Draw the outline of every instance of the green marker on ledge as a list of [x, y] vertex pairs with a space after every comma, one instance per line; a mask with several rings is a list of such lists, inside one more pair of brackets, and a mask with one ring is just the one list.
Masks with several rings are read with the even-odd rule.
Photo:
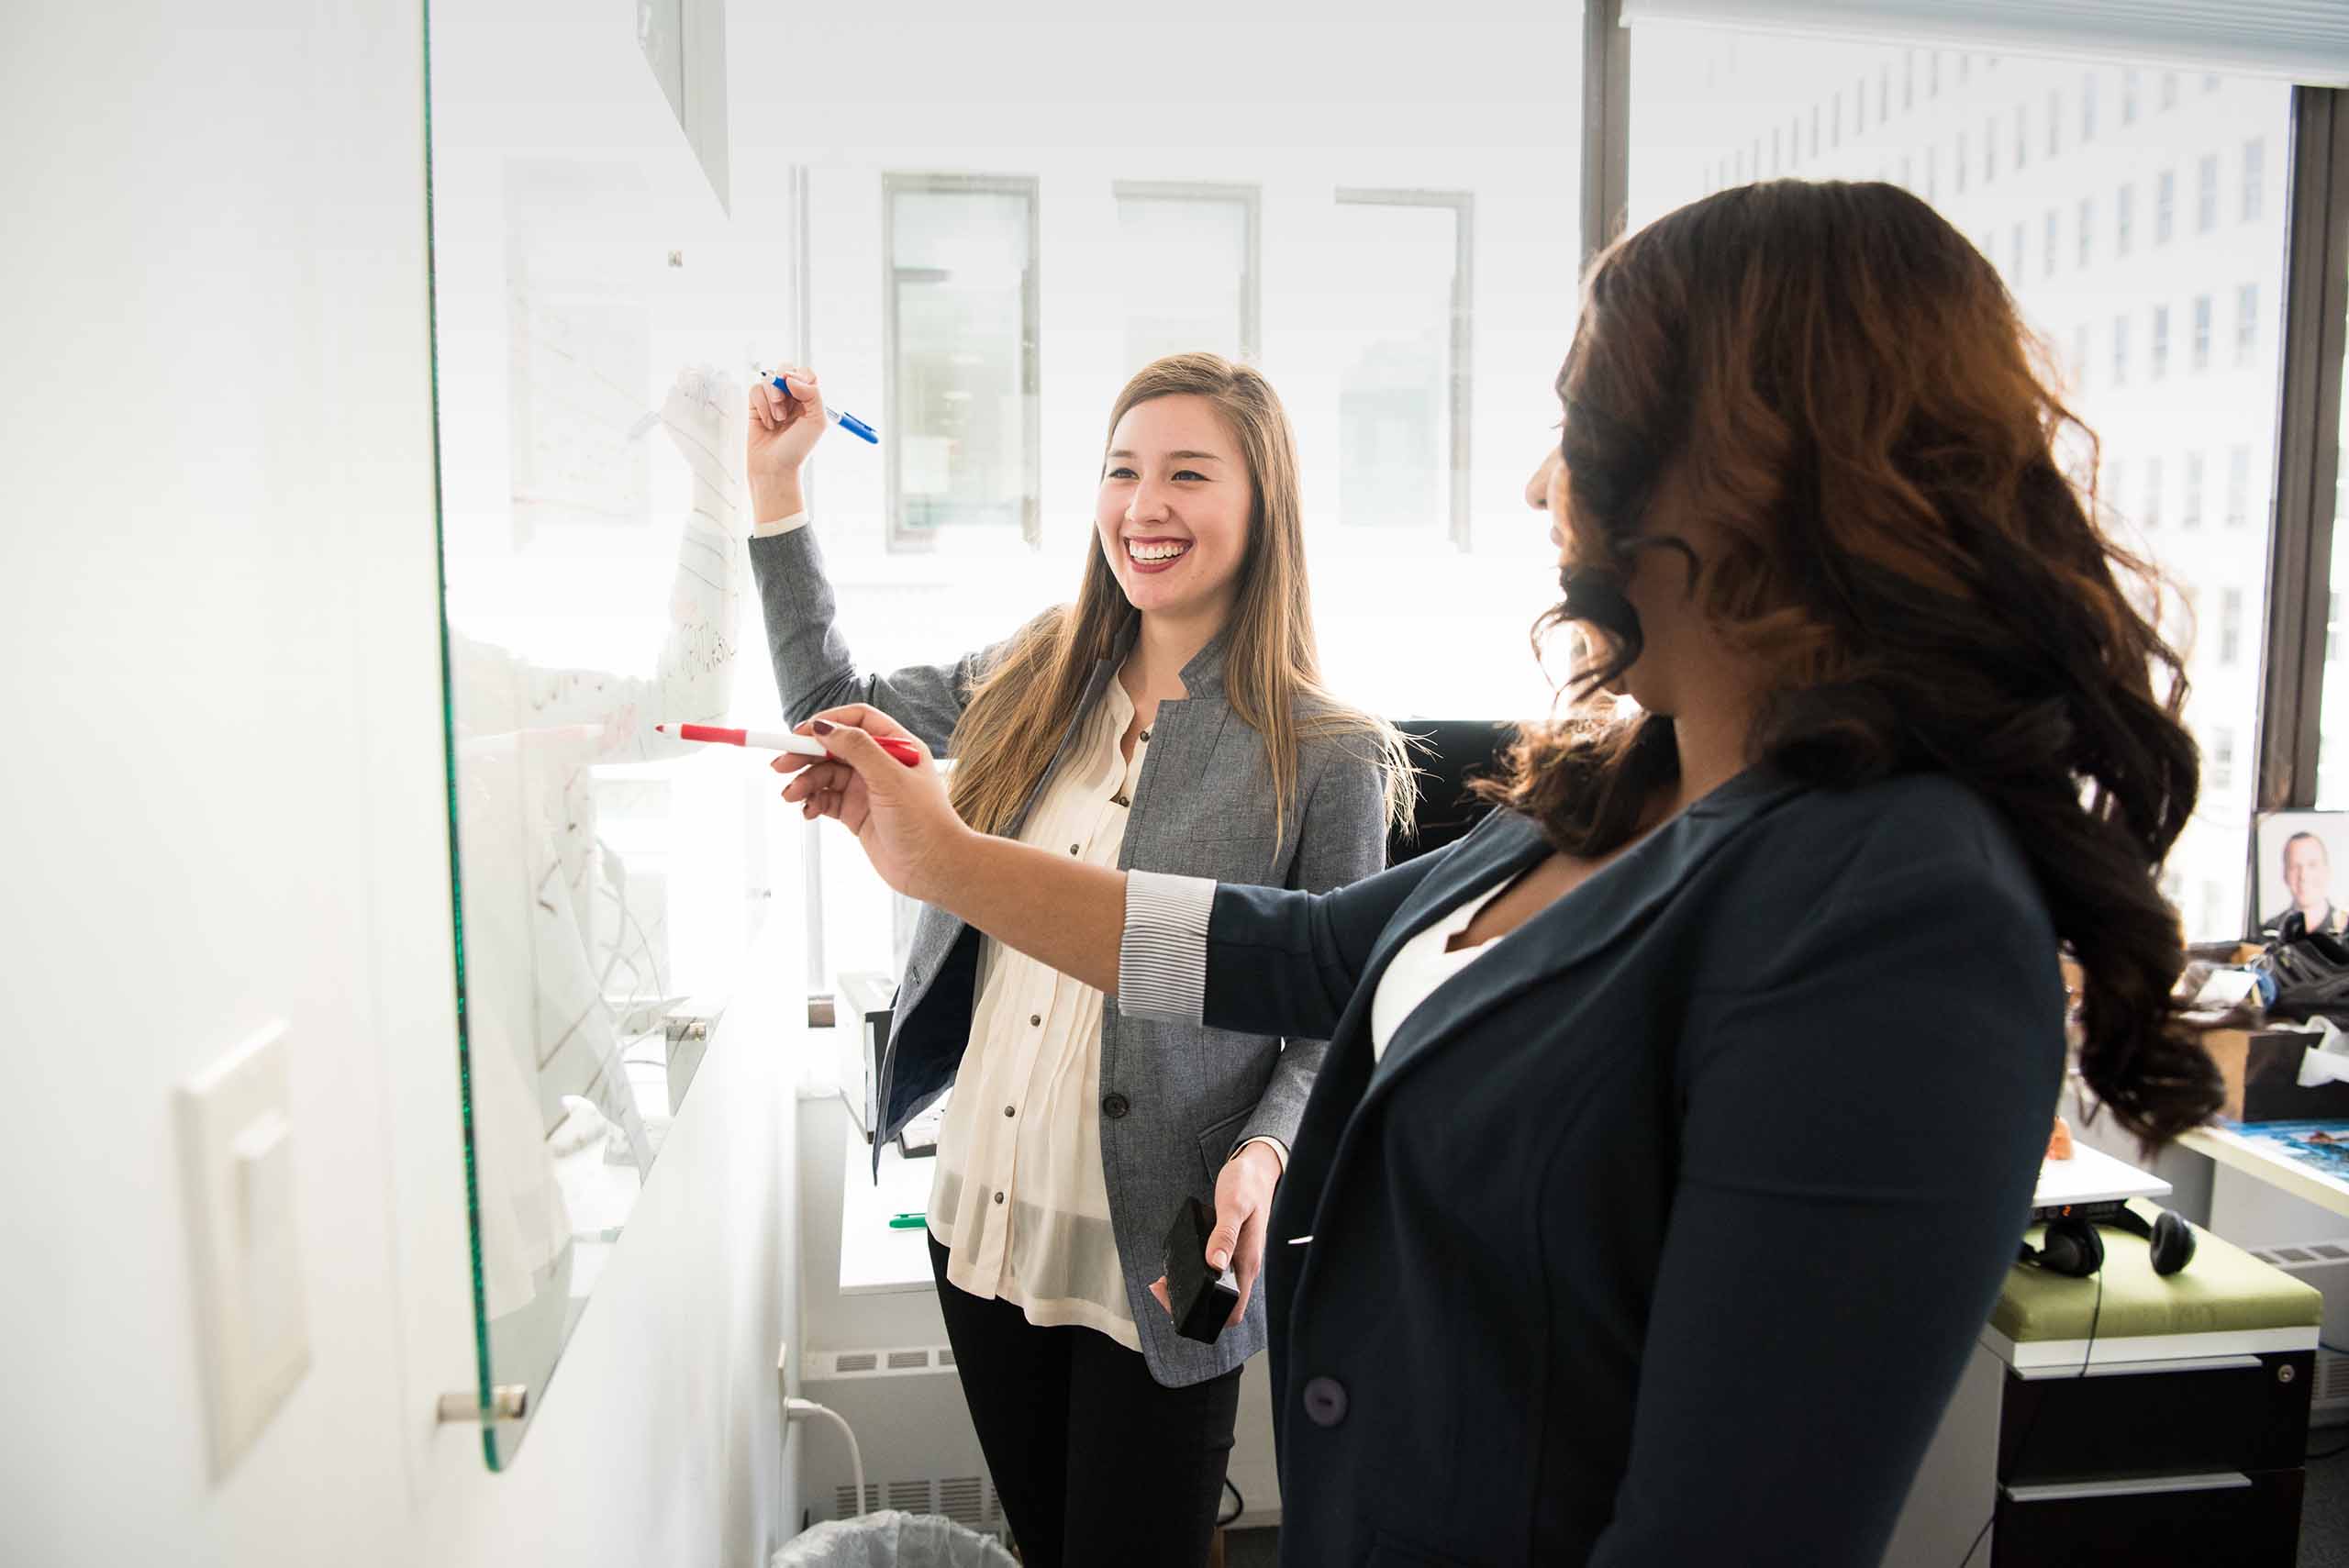
[[926, 1215], [920, 1211], [896, 1214], [888, 1220], [888, 1228], [895, 1229], [919, 1228], [926, 1226]]

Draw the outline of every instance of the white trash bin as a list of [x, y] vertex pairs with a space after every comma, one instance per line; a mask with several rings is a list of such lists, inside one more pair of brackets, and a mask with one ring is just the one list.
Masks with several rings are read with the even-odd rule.
[[782, 1545], [773, 1560], [772, 1568], [1019, 1568], [1017, 1561], [993, 1539], [943, 1518], [885, 1510], [851, 1519], [822, 1522]]

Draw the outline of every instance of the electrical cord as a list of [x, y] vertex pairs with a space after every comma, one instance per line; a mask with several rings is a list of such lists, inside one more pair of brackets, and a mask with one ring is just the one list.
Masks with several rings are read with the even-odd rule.
[[1237, 1521], [1245, 1511], [1244, 1496], [1233, 1482], [1227, 1476], [1223, 1482], [1224, 1488], [1231, 1494], [1233, 1507], [1229, 1516], [1219, 1516], [1215, 1522], [1218, 1529], [1227, 1528]]
[[855, 1489], [855, 1517], [864, 1514], [866, 1496], [864, 1473], [858, 1442], [852, 1427], [839, 1413], [820, 1404], [802, 1398], [793, 1397], [785, 1401], [785, 1414], [786, 1424], [796, 1424], [811, 1416], [820, 1416], [836, 1424], [846, 1438], [851, 1456]]
[[[2092, 1360], [2094, 1345], [2100, 1322], [2101, 1303], [2104, 1286], [2103, 1273], [2100, 1267], [2096, 1274], [2097, 1289], [2087, 1341], [2080, 1366], [2067, 1382], [2086, 1378]], [[2018, 1468], [2047, 1402], [2043, 1397], [2034, 1407], [2014, 1446], [2012, 1468]], [[1967, 1568], [1992, 1529], [1996, 1517], [1996, 1480], [1994, 1475], [1994, 1496], [1992, 1511], [1959, 1561], [1956, 1568]]]

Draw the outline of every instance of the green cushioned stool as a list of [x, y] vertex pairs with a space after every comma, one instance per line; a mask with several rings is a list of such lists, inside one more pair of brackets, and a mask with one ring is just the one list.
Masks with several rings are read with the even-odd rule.
[[[2323, 1304], [2319, 1291], [2198, 1227], [2195, 1256], [2183, 1271], [2165, 1278], [2153, 1273], [2147, 1240], [2118, 1229], [2099, 1227], [2105, 1260], [2100, 1277], [2074, 1278], [2020, 1263], [2010, 1270], [1990, 1317], [1988, 1344], [2020, 1372], [2089, 1364], [2314, 1348]], [[2159, 1210], [2138, 1200], [2128, 1206], [2150, 1221]], [[2024, 1238], [2037, 1247], [2044, 1232], [2034, 1227]]]
[[[2077, 1279], [2021, 1263], [2010, 1270], [1913, 1486], [1885, 1562], [1886, 1568], [2144, 1568], [2224, 1563], [2230, 1568], [2292, 1568], [2298, 1540], [2309, 1407], [2322, 1303], [2319, 1291], [2197, 1227], [2195, 1256], [2177, 1274], [2155, 1275], [2145, 1239], [2099, 1226], [2105, 1261], [2099, 1274]], [[2141, 1199], [2128, 1206], [2150, 1222], [2159, 1211]]]

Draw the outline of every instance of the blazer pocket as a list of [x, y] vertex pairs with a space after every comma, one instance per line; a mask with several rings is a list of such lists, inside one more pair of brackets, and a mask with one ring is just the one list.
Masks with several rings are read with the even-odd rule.
[[1217, 1179], [1231, 1151], [1232, 1145], [1254, 1111], [1255, 1106], [1250, 1106], [1210, 1125], [1199, 1134], [1198, 1140], [1208, 1193], [1212, 1193]]

